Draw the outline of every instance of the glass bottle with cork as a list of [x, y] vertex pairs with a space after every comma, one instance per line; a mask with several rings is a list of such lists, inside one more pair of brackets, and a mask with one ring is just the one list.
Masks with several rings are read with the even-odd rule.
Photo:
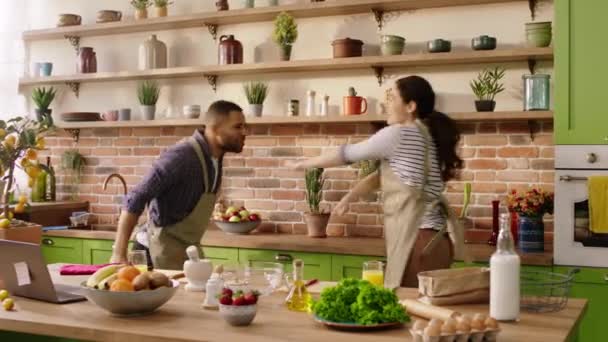
[[55, 171], [51, 163], [51, 158], [47, 156], [46, 171], [47, 175], [46, 176], [46, 186], [45, 197], [46, 201], [56, 201], [56, 180]]
[[303, 268], [304, 264], [302, 260], [297, 259], [293, 261], [293, 278], [294, 276], [293, 284], [288, 295], [285, 300], [288, 309], [292, 311], [307, 312], [309, 308], [311, 297], [308, 291], [307, 291], [303, 276]]

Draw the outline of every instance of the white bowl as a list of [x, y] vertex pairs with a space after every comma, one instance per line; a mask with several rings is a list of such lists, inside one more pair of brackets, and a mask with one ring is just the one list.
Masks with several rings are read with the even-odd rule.
[[259, 226], [262, 220], [254, 221], [234, 222], [230, 222], [214, 220], [213, 222], [223, 231], [227, 233], [234, 234], [247, 234]]
[[114, 315], [140, 315], [150, 313], [156, 310], [163, 305], [173, 297], [179, 287], [179, 282], [175, 280], [171, 280], [173, 287], [161, 287], [154, 290], [146, 290], [131, 292], [117, 292], [105, 290], [100, 290], [92, 288], [86, 286], [86, 282], [81, 283], [81, 287], [86, 298], [91, 302]]
[[257, 312], [257, 304], [241, 306], [229, 305], [225, 305], [219, 304], [219, 310], [220, 314], [225, 321], [234, 326], [246, 326], [251, 324], [255, 317]]

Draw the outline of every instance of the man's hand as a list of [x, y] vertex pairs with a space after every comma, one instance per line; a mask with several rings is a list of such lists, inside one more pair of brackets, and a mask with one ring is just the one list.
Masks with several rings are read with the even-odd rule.
[[117, 254], [113, 254], [109, 262], [112, 263], [126, 264], [128, 261], [126, 256], [125, 255]]

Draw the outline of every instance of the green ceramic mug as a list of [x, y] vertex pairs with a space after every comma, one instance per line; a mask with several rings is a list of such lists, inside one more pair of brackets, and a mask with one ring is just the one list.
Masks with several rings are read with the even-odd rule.
[[395, 35], [381, 35], [381, 51], [382, 55], [386, 56], [391, 55], [398, 55], [402, 54], [405, 46], [405, 38]]

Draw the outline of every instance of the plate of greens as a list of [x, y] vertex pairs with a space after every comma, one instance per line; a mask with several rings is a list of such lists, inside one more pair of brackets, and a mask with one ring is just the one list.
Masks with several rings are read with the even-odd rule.
[[377, 330], [398, 327], [411, 320], [400, 303], [397, 296], [390, 290], [372, 284], [367, 281], [352, 279], [344, 279], [334, 287], [327, 288], [322, 291], [319, 300], [313, 301], [311, 308], [315, 321], [330, 328], [345, 330]]

